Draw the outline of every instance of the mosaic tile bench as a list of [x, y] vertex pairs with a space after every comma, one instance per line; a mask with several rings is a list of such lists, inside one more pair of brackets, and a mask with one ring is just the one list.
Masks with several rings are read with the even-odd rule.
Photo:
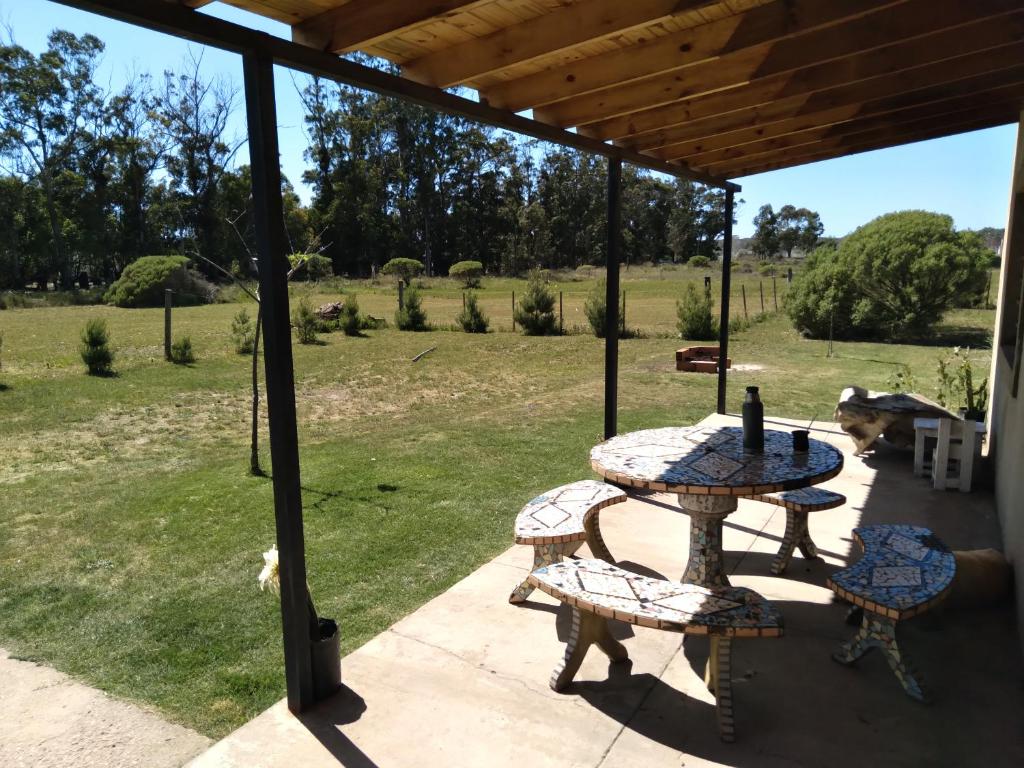
[[907, 694], [920, 702], [931, 699], [896, 642], [896, 622], [925, 612], [944, 599], [949, 592], [956, 570], [955, 558], [945, 545], [927, 528], [904, 525], [876, 525], [853, 530], [854, 537], [863, 547], [864, 555], [857, 563], [832, 575], [826, 583], [838, 596], [864, 610], [862, 624], [857, 634], [833, 653], [833, 659], [844, 664], [851, 664], [873, 648], [879, 648]]
[[[605, 483], [592, 480], [584, 480], [557, 487], [531, 500], [520, 510], [515, 523], [515, 541], [519, 544], [532, 544], [534, 548], [534, 569], [557, 562], [573, 554], [586, 542], [594, 555], [610, 562], [615, 562], [603, 540], [599, 526], [599, 511], [607, 506], [626, 501], [627, 497], [623, 491]], [[515, 604], [523, 603], [535, 588], [525, 579], [510, 595], [509, 602]]]
[[705, 680], [709, 690], [715, 694], [719, 732], [723, 741], [733, 742], [735, 733], [731, 684], [731, 640], [735, 637], [780, 637], [783, 633], [783, 618], [774, 605], [752, 590], [738, 587], [706, 587], [646, 577], [629, 572], [601, 560], [574, 559], [537, 569], [527, 578], [531, 584], [572, 607], [572, 628], [563, 659], [551, 674], [550, 687], [559, 692], [571, 683], [590, 646], [595, 643], [614, 663], [628, 659], [626, 648], [611, 636], [607, 619], [614, 619], [646, 627], [689, 634], [710, 636], [711, 646]]
[[809, 534], [808, 525], [808, 512], [825, 510], [844, 505], [847, 499], [842, 495], [823, 488], [813, 488], [809, 487], [796, 490], [756, 495], [751, 498], [759, 501], [784, 507], [787, 512], [786, 528], [781, 548], [772, 563], [770, 569], [773, 574], [780, 575], [785, 572], [797, 546], [805, 558], [812, 559], [817, 557], [817, 549]]

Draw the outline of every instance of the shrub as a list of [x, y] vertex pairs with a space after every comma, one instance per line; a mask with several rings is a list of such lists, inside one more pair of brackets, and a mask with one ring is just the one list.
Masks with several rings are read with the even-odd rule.
[[304, 263], [302, 267], [295, 272], [293, 279], [307, 281], [319, 281], [333, 276], [333, 265], [331, 259], [319, 254], [293, 254], [288, 257], [293, 269]]
[[341, 310], [338, 321], [339, 326], [346, 336], [359, 336], [364, 326], [363, 320], [359, 314], [359, 308], [355, 294], [348, 294], [345, 298]]
[[713, 314], [713, 306], [710, 288], [705, 288], [702, 295], [693, 283], [687, 283], [683, 298], [677, 302], [677, 325], [681, 338], [689, 340], [713, 340], [718, 338], [719, 330], [718, 323]]
[[307, 298], [301, 298], [292, 315], [292, 323], [296, 330], [297, 338], [301, 344], [316, 344], [319, 327], [319, 319]]
[[102, 376], [111, 374], [114, 355], [109, 346], [109, 337], [105, 320], [92, 319], [87, 322], [82, 334], [80, 351], [82, 359], [87, 367], [89, 375]]
[[394, 275], [402, 279], [408, 284], [415, 277], [423, 272], [424, 268], [423, 263], [417, 260], [408, 258], [394, 258], [385, 263], [381, 269], [381, 273], [387, 275]]
[[487, 333], [489, 328], [489, 321], [480, 308], [478, 302], [477, 297], [475, 293], [469, 293], [466, 298], [465, 306], [461, 313], [456, 317], [456, 321], [466, 333]]
[[775, 276], [777, 271], [777, 265], [771, 262], [759, 263], [756, 269], [761, 276], [768, 277]]
[[554, 310], [555, 304], [554, 294], [549, 290], [541, 273], [536, 271], [531, 274], [526, 292], [514, 312], [514, 319], [522, 328], [524, 334], [532, 336], [553, 335], [557, 332], [557, 318]]
[[125, 267], [119, 279], [112, 284], [104, 295], [104, 302], [125, 308], [159, 307], [164, 305], [165, 289], [174, 290], [174, 301], [176, 305], [193, 305], [212, 302], [216, 295], [216, 288], [197, 273], [188, 269], [189, 260], [185, 256], [144, 256]]
[[463, 285], [467, 288], [474, 288], [480, 286], [481, 278], [483, 271], [483, 266], [481, 262], [473, 260], [467, 260], [454, 263], [449, 270], [449, 276], [462, 281]]
[[188, 365], [194, 363], [196, 358], [193, 349], [190, 336], [181, 336], [172, 343], [170, 361], [179, 365]]
[[399, 330], [408, 331], [424, 331], [429, 330], [426, 314], [422, 308], [418, 288], [410, 287], [404, 293], [404, 307], [396, 312], [395, 322]]
[[710, 266], [711, 261], [707, 256], [701, 255], [695, 255], [689, 259], [688, 265], [697, 268], [706, 268]]
[[787, 311], [797, 328], [810, 336], [827, 337], [831, 323], [835, 338], [904, 338], [927, 334], [947, 310], [966, 298], [976, 301], [984, 297], [990, 256], [976, 233], [954, 231], [951, 217], [922, 211], [904, 211], [881, 216], [845, 238], [836, 250], [818, 249], [808, 259], [803, 269], [797, 273], [787, 296]]
[[235, 315], [232, 322], [231, 334], [235, 349], [238, 354], [252, 354], [255, 348], [255, 329], [254, 324], [250, 318], [247, 309], [243, 307]]
[[[607, 306], [606, 281], [602, 279], [597, 282], [588, 295], [584, 307], [584, 312], [594, 334], [597, 338], [604, 338], [606, 334], [607, 322]], [[625, 337], [624, 319], [620, 312], [619, 321], [619, 331], [620, 337]]]

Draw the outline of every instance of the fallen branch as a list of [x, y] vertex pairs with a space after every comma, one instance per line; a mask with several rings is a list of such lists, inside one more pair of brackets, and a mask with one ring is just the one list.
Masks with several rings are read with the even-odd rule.
[[423, 357], [436, 349], [436, 345], [420, 353], [413, 358], [412, 357], [412, 362], [417, 362]]

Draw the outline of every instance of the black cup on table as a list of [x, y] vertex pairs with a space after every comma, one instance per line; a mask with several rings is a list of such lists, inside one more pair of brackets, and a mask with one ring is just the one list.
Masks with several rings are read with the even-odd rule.
[[809, 430], [803, 429], [792, 431], [793, 447], [793, 451], [796, 453], [807, 453], [809, 450]]

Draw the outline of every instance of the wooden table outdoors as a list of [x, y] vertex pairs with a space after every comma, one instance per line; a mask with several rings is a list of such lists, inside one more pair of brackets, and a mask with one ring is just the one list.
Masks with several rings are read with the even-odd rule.
[[808, 453], [793, 453], [790, 432], [765, 430], [764, 453], [745, 453], [742, 446], [742, 429], [738, 427], [672, 427], [640, 431], [617, 436], [592, 448], [591, 465], [595, 471], [616, 485], [677, 494], [682, 512], [690, 516], [690, 554], [683, 581], [708, 587], [730, 585], [723, 568], [722, 523], [736, 508], [739, 497], [803, 488], [823, 482], [837, 475], [844, 465], [841, 452], [827, 443], [811, 438]]

